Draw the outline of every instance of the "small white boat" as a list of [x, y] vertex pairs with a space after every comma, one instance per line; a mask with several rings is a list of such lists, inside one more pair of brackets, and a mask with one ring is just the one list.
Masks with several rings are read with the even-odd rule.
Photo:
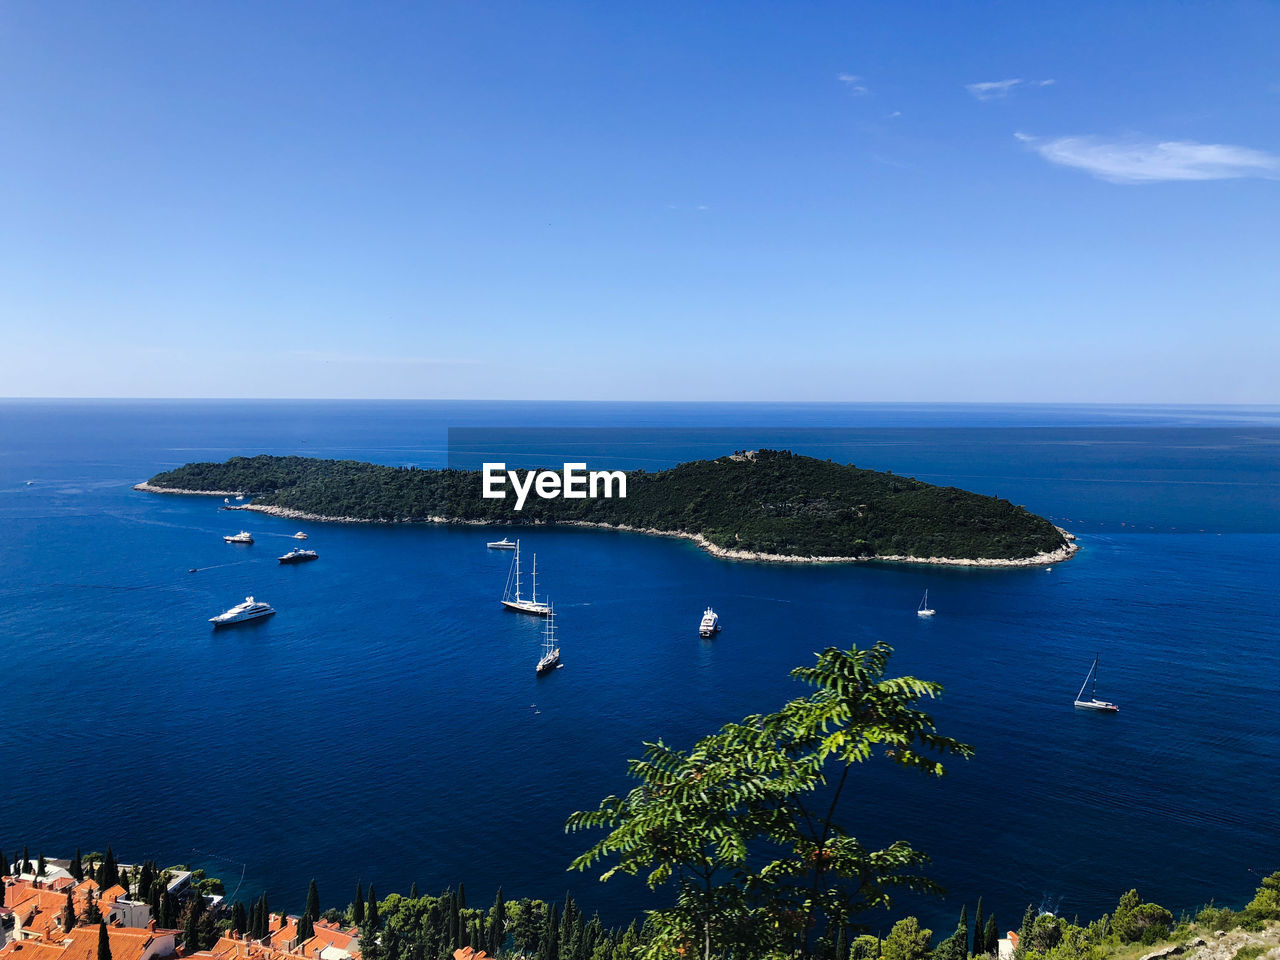
[[935, 613], [935, 609], [929, 608], [928, 604], [927, 589], [926, 590], [917, 611], [918, 617], [932, 617]]
[[699, 631], [699, 636], [703, 638], [709, 638], [713, 636], [721, 630], [721, 626], [718, 615], [709, 605], [705, 610], [700, 622]]
[[293, 535], [293, 539], [300, 540], [304, 540], [308, 539], [308, 535], [304, 532], [300, 531]]
[[534, 554], [532, 576], [532, 596], [526, 600], [521, 594], [521, 581], [519, 541], [516, 540], [513, 561], [501, 602], [507, 608], [514, 611], [547, 617], [551, 612], [550, 604], [536, 600], [536, 554]]
[[[1099, 700], [1096, 696], [1096, 686], [1098, 657], [1096, 657], [1074, 702], [1076, 708], [1100, 712], [1118, 712], [1118, 705], [1107, 701]], [[1083, 699], [1085, 690], [1090, 684], [1091, 679], [1093, 686], [1089, 700]]]
[[507, 538], [497, 541], [492, 541], [487, 543], [487, 549], [508, 550], [515, 550], [516, 543]]
[[541, 675], [557, 668], [560, 664], [560, 650], [555, 631], [555, 619], [554, 610], [549, 606], [544, 630], [543, 645], [543, 653], [536, 667], [536, 674]]
[[241, 531], [234, 535], [224, 536], [224, 541], [228, 543], [241, 544], [250, 544], [254, 543], [254, 539], [250, 533], [246, 531]]
[[241, 603], [214, 617], [209, 620], [215, 627], [245, 622], [273, 615], [276, 611], [268, 604], [256, 601], [254, 597], [249, 596]]
[[237, 495], [235, 499], [238, 501], [240, 501], [244, 500], [244, 496], [242, 495]]
[[297, 547], [278, 558], [279, 563], [284, 564], [293, 564], [316, 560], [319, 554], [315, 551]]

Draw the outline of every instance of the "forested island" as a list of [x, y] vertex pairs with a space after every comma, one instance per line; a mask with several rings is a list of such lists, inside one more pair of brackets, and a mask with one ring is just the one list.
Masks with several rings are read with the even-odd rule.
[[483, 499], [481, 471], [384, 466], [356, 461], [269, 456], [236, 457], [222, 463], [194, 463], [158, 474], [137, 488], [153, 492], [252, 496], [248, 509], [310, 519], [409, 522], [420, 521], [507, 524], [584, 524], [686, 537], [718, 555], [740, 559], [829, 561], [878, 559], [1001, 565], [1057, 562], [1074, 553], [1074, 539], [1048, 521], [1007, 500], [783, 451], [759, 450], [682, 464], [659, 472], [628, 471], [626, 498], [530, 499], [515, 513], [512, 499]]

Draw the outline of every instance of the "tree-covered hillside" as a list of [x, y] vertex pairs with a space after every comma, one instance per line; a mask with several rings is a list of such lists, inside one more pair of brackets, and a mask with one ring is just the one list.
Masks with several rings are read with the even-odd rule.
[[662, 472], [628, 472], [626, 499], [540, 499], [531, 493], [521, 512], [514, 511], [515, 498], [483, 499], [480, 472], [389, 467], [353, 461], [263, 456], [189, 465], [153, 476], [151, 486], [198, 491], [236, 490], [254, 494], [254, 504], [288, 508], [324, 516], [394, 521], [438, 518], [520, 524], [580, 521], [698, 534], [719, 547], [788, 556], [866, 557], [903, 555], [959, 559], [1022, 559], [1063, 547], [1063, 536], [1050, 522], [1002, 499], [781, 451], [767, 450], [686, 463]]

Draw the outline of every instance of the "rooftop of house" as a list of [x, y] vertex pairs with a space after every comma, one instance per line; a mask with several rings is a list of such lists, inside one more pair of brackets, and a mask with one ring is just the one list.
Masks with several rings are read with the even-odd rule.
[[[133, 928], [107, 927], [112, 960], [140, 960], [156, 939], [156, 935], [152, 930]], [[100, 927], [84, 926], [70, 930], [70, 941], [61, 954], [61, 960], [96, 960], [98, 953]]]

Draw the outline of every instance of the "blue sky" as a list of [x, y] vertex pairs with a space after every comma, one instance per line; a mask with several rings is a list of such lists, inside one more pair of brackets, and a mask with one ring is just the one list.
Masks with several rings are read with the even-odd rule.
[[309, 3], [9, 3], [0, 8], [0, 395], [948, 401], [1277, 402], [1280, 391], [1280, 6], [1270, 3], [514, 3]]

